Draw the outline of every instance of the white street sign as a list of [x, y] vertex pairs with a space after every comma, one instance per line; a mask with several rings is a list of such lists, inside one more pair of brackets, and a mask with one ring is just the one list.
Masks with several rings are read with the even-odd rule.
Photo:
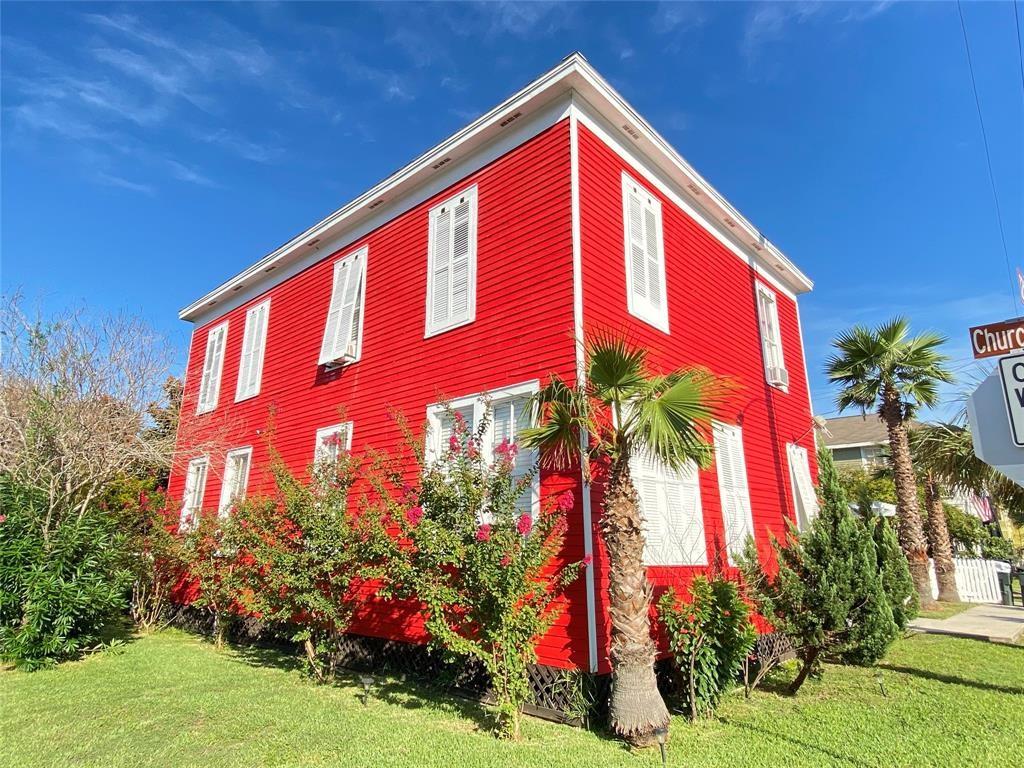
[[967, 407], [975, 454], [981, 459], [1019, 484], [1024, 485], [1024, 448], [1014, 445], [1008, 418], [1005, 394], [1000, 374], [992, 372], [968, 398]]
[[1000, 358], [999, 367], [1004, 399], [1006, 406], [1009, 422], [1011, 438], [1015, 446], [1024, 447], [1024, 354], [1017, 354]]

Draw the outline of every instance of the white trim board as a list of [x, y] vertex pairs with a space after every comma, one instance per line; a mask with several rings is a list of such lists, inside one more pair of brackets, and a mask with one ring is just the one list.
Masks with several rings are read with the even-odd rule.
[[574, 90], [613, 128], [614, 134], [652, 162], [664, 176], [671, 178], [682, 188], [689, 189], [703, 210], [732, 236], [738, 255], [752, 262], [762, 262], [766, 278], [785, 283], [792, 294], [809, 291], [814, 284], [715, 190], [594, 70], [580, 53], [574, 53], [501, 104], [326, 218], [182, 310], [179, 318], [203, 324], [235, 307], [299, 271], [293, 262], [314, 263], [322, 250], [330, 254], [416, 204], [412, 199], [425, 200], [424, 187], [439, 191], [487, 162], [478, 157], [485, 149], [492, 159], [537, 133], [522, 130], [528, 122], [534, 130], [551, 118], [550, 112], [561, 113], [551, 124], [566, 116], [563, 106], [571, 102]]

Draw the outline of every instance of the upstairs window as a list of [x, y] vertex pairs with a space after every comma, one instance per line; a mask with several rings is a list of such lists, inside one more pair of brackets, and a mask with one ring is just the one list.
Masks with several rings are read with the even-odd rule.
[[667, 303], [661, 202], [627, 175], [622, 175], [625, 240], [625, 258], [628, 308], [630, 313], [664, 332], [669, 333]]
[[766, 379], [770, 385], [784, 390], [788, 389], [789, 377], [784, 364], [783, 351], [778, 316], [777, 299], [775, 293], [759, 282], [757, 288], [757, 302], [760, 333], [762, 342]]
[[200, 387], [197, 410], [198, 415], [215, 409], [218, 401], [222, 374], [228, 326], [227, 322], [209, 330]]
[[316, 433], [314, 453], [314, 462], [328, 461], [335, 461], [340, 457], [342, 450], [350, 451], [352, 438], [352, 421], [318, 429]]
[[234, 504], [245, 499], [248, 482], [252, 451], [251, 446], [232, 450], [227, 453], [218, 510], [222, 517], [227, 516]]
[[179, 531], [193, 530], [198, 524], [204, 497], [208, 468], [208, 457], [198, 457], [189, 461], [185, 482], [185, 487], [183, 497], [183, 504], [180, 514]]
[[750, 499], [741, 427], [714, 422], [713, 427], [713, 438], [724, 526], [725, 544], [730, 565], [735, 565], [736, 557], [743, 552], [747, 538], [754, 536]]
[[236, 402], [257, 395], [260, 390], [270, 306], [269, 300], [247, 310], [236, 393]]
[[430, 210], [429, 216], [426, 335], [428, 337], [473, 321], [475, 314], [477, 232], [477, 189], [475, 186]]
[[[491, 416], [489, 426], [482, 436], [479, 448], [483, 456], [498, 459], [503, 443], [516, 446], [516, 454], [512, 474], [513, 480], [517, 482], [533, 471], [538, 457], [537, 450], [519, 445], [519, 437], [526, 428], [532, 425], [533, 407], [532, 395], [538, 391], [537, 383], [533, 382], [503, 389], [483, 395], [475, 395], [451, 401], [449, 411], [442, 403], [428, 406], [427, 416], [430, 429], [427, 446], [427, 459], [435, 459], [449, 448], [454, 429], [453, 421], [456, 413], [466, 422], [470, 436], [475, 435], [486, 415], [489, 401]], [[535, 473], [532, 481], [516, 502], [519, 511], [535, 515], [539, 510], [539, 476]]]
[[790, 471], [790, 476], [793, 492], [796, 520], [800, 529], [805, 530], [817, 514], [818, 510], [818, 503], [810, 472], [808, 453], [807, 448], [794, 444], [788, 444], [787, 449]]
[[318, 364], [331, 365], [341, 365], [358, 361], [361, 350], [365, 274], [368, 249], [364, 247], [340, 260], [334, 265], [332, 294]]
[[680, 471], [671, 471], [645, 453], [630, 458], [630, 470], [639, 498], [645, 536], [644, 564], [654, 566], [705, 566], [708, 562], [697, 465], [691, 461]]

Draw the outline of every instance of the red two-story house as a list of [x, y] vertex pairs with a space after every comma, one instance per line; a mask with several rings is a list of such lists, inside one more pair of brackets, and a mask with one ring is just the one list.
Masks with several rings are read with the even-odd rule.
[[[766, 553], [770, 534], [783, 534], [787, 517], [804, 522], [815, 512], [813, 430], [797, 300], [813, 284], [716, 191], [579, 55], [572, 55], [507, 100], [371, 189], [181, 311], [180, 317], [194, 324], [182, 407], [181, 462], [170, 478], [170, 494], [181, 501], [183, 519], [228, 509], [233, 498], [270, 491], [266, 431], [272, 413], [275, 448], [296, 472], [341, 440], [353, 451], [394, 447], [400, 436], [388, 409], [399, 409], [414, 423], [429, 422], [428, 450], [446, 438], [440, 400], [448, 400], [472, 422], [483, 415], [482, 393], [490, 393], [495, 414], [489, 440], [513, 437], [528, 419], [527, 399], [553, 373], [573, 381], [583, 366], [583, 337], [593, 329], [620, 331], [648, 349], [655, 367], [698, 365], [731, 379], [737, 389], [714, 426], [715, 465], [672, 474], [639, 462], [634, 471], [646, 524], [649, 573], [654, 585], [684, 584], [716, 559], [730, 560], [749, 533]], [[608, 671], [607, 563], [598, 532], [601, 493], [578, 473], [543, 472], [522, 504], [533, 509], [567, 489], [575, 491], [565, 558], [593, 557], [593, 565], [568, 589], [560, 617], [538, 647], [541, 664], [600, 673]], [[371, 601], [357, 617], [353, 633], [422, 642], [414, 612]], [[188, 455], [188, 446], [215, 432], [227, 448], [204, 455]]]

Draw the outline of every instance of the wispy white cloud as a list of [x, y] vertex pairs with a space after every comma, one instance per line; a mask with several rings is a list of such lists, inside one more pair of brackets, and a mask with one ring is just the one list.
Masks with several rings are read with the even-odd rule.
[[93, 177], [96, 182], [104, 185], [114, 187], [148, 195], [154, 195], [156, 191], [154, 187], [148, 184], [132, 181], [118, 176], [101, 171], [96, 173]]
[[269, 163], [274, 162], [281, 158], [285, 153], [284, 149], [279, 146], [251, 141], [222, 128], [211, 132], [193, 134], [197, 140], [224, 148], [244, 159], [259, 163]]
[[358, 59], [347, 51], [340, 51], [338, 55], [338, 62], [341, 69], [350, 80], [358, 84], [369, 84], [378, 89], [379, 94], [387, 100], [395, 100], [408, 101], [414, 98], [412, 91], [405, 78], [390, 70], [379, 68], [368, 64]]

